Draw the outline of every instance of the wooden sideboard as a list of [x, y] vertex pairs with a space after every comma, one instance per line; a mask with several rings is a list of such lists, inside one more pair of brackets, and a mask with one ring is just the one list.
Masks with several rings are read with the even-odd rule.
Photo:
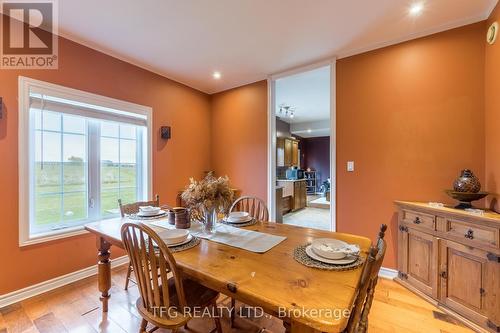
[[449, 207], [432, 207], [425, 203], [418, 203], [397, 201], [398, 215], [398, 282], [430, 301], [474, 329], [492, 332], [500, 332], [500, 214], [488, 211], [481, 216]]

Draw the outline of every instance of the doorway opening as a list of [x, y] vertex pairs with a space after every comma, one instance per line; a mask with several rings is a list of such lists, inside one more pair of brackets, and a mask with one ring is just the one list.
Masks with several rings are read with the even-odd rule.
[[268, 187], [271, 212], [278, 223], [289, 224], [312, 228], [335, 231], [335, 129], [334, 62], [328, 62], [272, 76], [269, 80], [269, 150]]

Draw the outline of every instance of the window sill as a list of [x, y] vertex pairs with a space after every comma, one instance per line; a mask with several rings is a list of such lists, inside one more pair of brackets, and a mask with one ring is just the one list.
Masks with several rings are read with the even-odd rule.
[[19, 246], [22, 247], [51, 241], [66, 238], [89, 233], [85, 230], [83, 225], [75, 227], [60, 230], [43, 233], [38, 234], [30, 236], [26, 239], [19, 239]]

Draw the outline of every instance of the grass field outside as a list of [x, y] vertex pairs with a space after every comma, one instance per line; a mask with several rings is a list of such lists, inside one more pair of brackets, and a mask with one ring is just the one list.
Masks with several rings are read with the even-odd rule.
[[[86, 175], [87, 163], [78, 161], [62, 163], [56, 162], [35, 163], [35, 224], [40, 226], [49, 224], [66, 223], [87, 218], [87, 206], [88, 201], [87, 194]], [[120, 164], [103, 161], [101, 165], [101, 213], [103, 217], [114, 215], [113, 213], [118, 207], [118, 199], [121, 198], [123, 202], [135, 202], [137, 195], [136, 178], [137, 170], [135, 164]]]

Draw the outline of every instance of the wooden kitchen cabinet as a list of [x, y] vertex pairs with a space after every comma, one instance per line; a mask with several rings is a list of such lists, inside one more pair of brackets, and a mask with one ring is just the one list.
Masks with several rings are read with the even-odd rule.
[[396, 202], [398, 209], [398, 274], [397, 281], [433, 303], [446, 309], [455, 317], [476, 330], [500, 332], [500, 214], [486, 211], [483, 217], [449, 207], [432, 207], [424, 203]]
[[294, 206], [293, 210], [296, 210], [301, 209], [306, 207], [307, 195], [306, 185], [306, 181], [298, 181], [294, 182]]
[[298, 141], [293, 140], [292, 143], [292, 150], [291, 152], [292, 156], [292, 160], [291, 165], [294, 166], [299, 166]]
[[298, 166], [298, 141], [294, 139], [290, 138], [277, 138], [277, 146], [276, 144], [277, 152], [277, 167], [283, 167]]
[[307, 199], [307, 195], [306, 180], [278, 180], [276, 185], [283, 188], [282, 194], [283, 198], [282, 205], [283, 203], [283, 212], [286, 213], [290, 211], [298, 210], [306, 207]]

